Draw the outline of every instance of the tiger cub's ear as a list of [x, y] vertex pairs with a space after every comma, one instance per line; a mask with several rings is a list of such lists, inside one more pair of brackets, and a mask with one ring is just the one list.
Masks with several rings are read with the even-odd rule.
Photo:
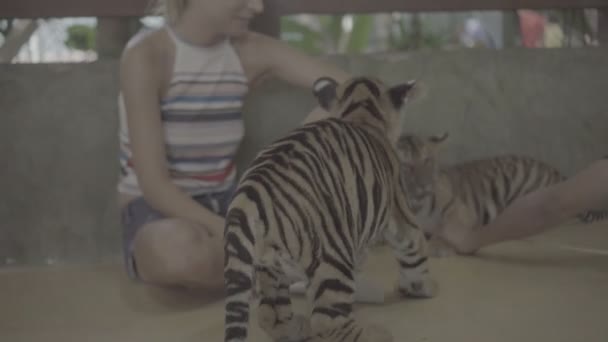
[[449, 133], [446, 131], [440, 136], [429, 136], [427, 139], [428, 146], [430, 147], [430, 152], [431, 150], [433, 154], [438, 153], [442, 146], [445, 141], [449, 137]]
[[391, 102], [396, 109], [401, 109], [401, 108], [409, 97], [411, 97], [411, 91], [415, 88], [416, 82], [415, 80], [410, 80], [408, 82], [394, 86], [389, 89], [389, 95]]
[[313, 93], [322, 108], [329, 112], [332, 106], [336, 100], [336, 91], [338, 84], [338, 82], [332, 78], [328, 77], [321, 77], [314, 82], [313, 87]]
[[442, 134], [444, 135], [438, 136], [430, 136], [428, 139], [429, 142], [435, 145], [438, 145], [442, 143], [449, 137], [449, 133], [447, 131]]

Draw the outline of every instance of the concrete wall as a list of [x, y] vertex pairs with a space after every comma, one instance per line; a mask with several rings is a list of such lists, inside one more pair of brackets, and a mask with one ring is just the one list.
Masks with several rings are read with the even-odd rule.
[[[117, 174], [116, 61], [82, 65], [0, 65], [0, 192], [0, 263], [35, 264], [47, 262], [86, 262], [119, 255], [120, 235], [114, 188]], [[425, 85], [424, 94], [407, 108], [406, 131], [437, 134], [449, 129], [451, 139], [443, 154], [447, 162], [505, 152], [527, 153], [552, 163], [569, 173], [608, 152], [608, 79], [607, 50], [581, 50], [515, 50], [502, 52], [475, 50], [434, 53], [417, 53], [399, 56], [333, 57], [332, 61], [357, 74], [376, 74], [390, 82], [416, 78]], [[297, 89], [274, 81], [254, 91], [248, 100], [246, 112], [247, 136], [239, 157], [239, 166], [245, 166], [260, 148], [299, 123], [314, 104], [308, 89]]]
[[[608, 103], [605, 99], [608, 93], [608, 50], [573, 50], [508, 50], [501, 52], [481, 50], [468, 50], [438, 53], [417, 53], [397, 56], [335, 57], [333, 61], [356, 74], [374, 74], [392, 83], [414, 78], [424, 86], [423, 95], [406, 108], [405, 130], [425, 134], [450, 132], [450, 142], [443, 154], [447, 162], [506, 152], [526, 153], [552, 163], [568, 174], [593, 160], [608, 153]], [[253, 93], [248, 105], [250, 117], [248, 142], [243, 150], [246, 156], [299, 122], [314, 103], [307, 92], [280, 84], [270, 84]]]
[[106, 253], [117, 252], [117, 212], [112, 202], [116, 197], [114, 189], [118, 170], [116, 129], [117, 125], [115, 92], [117, 88], [116, 63], [101, 63], [88, 65], [0, 65], [0, 161], [3, 165], [0, 169], [0, 261], [23, 263], [36, 263], [59, 260], [91, 261]]

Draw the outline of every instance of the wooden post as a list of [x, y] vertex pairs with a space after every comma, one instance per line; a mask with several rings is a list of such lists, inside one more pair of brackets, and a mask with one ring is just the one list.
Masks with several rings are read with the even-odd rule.
[[503, 15], [503, 27], [502, 31], [503, 37], [503, 48], [512, 48], [517, 46], [520, 35], [520, 30], [518, 14], [516, 10], [510, 11], [505, 11]]
[[264, 12], [256, 17], [251, 24], [251, 30], [268, 35], [275, 38], [280, 38], [280, 16], [278, 11], [278, 7], [275, 1], [283, 1], [281, 0], [265, 0], [264, 3]]
[[110, 58], [118, 58], [121, 54], [125, 45], [138, 28], [138, 22], [137, 18], [131, 17], [99, 17], [97, 21], [96, 44], [96, 48], [99, 59]]
[[608, 47], [608, 8], [601, 8], [599, 9], [598, 10], [598, 38], [600, 46], [607, 47]]
[[12, 29], [6, 38], [4, 44], [0, 46], [0, 63], [10, 63], [19, 52], [21, 48], [29, 39], [38, 27], [37, 20], [16, 20]]

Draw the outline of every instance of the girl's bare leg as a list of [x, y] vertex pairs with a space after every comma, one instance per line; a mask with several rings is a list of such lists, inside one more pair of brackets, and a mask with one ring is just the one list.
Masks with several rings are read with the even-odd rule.
[[533, 192], [516, 200], [508, 207], [491, 223], [466, 235], [461, 235], [446, 233], [446, 238], [460, 253], [467, 254], [473, 253], [483, 247], [505, 241], [523, 238], [539, 234], [587, 210], [608, 208], [608, 158], [595, 162], [569, 179], [556, 185]]

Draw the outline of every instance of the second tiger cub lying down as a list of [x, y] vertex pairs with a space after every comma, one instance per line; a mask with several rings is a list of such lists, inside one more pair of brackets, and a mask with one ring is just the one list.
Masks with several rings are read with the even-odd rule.
[[[562, 181], [566, 178], [555, 168], [547, 164], [529, 157], [518, 155], [502, 155], [489, 158], [464, 162], [447, 166], [440, 166], [436, 157], [438, 148], [449, 137], [447, 133], [442, 136], [421, 137], [414, 135], [402, 135], [397, 145], [397, 151], [401, 162], [404, 192], [410, 207], [429, 241], [428, 254], [434, 256], [443, 256], [454, 254], [457, 249], [447, 243], [446, 234], [453, 236], [462, 236], [489, 223], [514, 200], [530, 192]], [[579, 220], [586, 223], [594, 221], [606, 215], [602, 212], [591, 211], [578, 215]]]

